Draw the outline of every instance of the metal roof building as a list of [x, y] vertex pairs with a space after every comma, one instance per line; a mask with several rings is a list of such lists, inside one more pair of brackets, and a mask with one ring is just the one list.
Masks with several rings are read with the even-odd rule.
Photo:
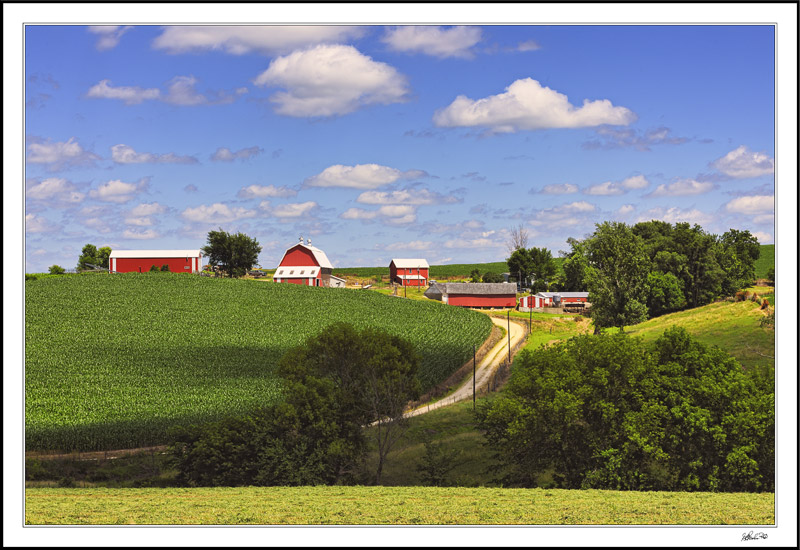
[[169, 267], [170, 272], [187, 273], [198, 273], [202, 268], [202, 251], [197, 249], [181, 250], [113, 250], [109, 256], [109, 272], [114, 273], [137, 272], [148, 272], [154, 264], [159, 270], [164, 264]]
[[424, 295], [431, 299], [439, 300], [450, 305], [467, 307], [494, 308], [516, 307], [516, 284], [512, 283], [432, 283]]

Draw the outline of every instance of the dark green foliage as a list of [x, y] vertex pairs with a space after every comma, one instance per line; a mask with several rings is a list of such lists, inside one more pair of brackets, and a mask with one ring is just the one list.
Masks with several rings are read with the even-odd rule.
[[159, 268], [155, 265], [151, 265], [151, 269], [150, 267], [149, 272], [159, 272]]
[[35, 274], [30, 274], [26, 273], [25, 276], [25, 280], [27, 281], [32, 280], [37, 280], [38, 276]]
[[505, 396], [479, 410], [479, 421], [488, 441], [509, 473], [504, 483], [517, 486], [536, 487], [538, 476], [549, 470], [556, 486], [564, 488], [595, 488], [625, 490], [732, 491], [774, 491], [774, 388], [761, 376], [744, 372], [736, 360], [717, 348], [708, 348], [690, 338], [683, 328], [674, 327], [666, 331], [650, 351], [638, 340], [620, 333], [576, 337], [562, 344], [533, 352], [523, 351], [518, 357]]
[[109, 258], [112, 251], [111, 247], [102, 247], [98, 249], [96, 258], [97, 262], [95, 265], [106, 268], [110, 267], [109, 266]]
[[767, 270], [766, 275], [767, 281], [769, 282], [770, 286], [774, 286], [775, 284], [775, 271], [774, 267], [772, 267]]
[[79, 258], [77, 268], [78, 270], [91, 269], [87, 264], [97, 265], [97, 258], [98, 254], [97, 247], [92, 244], [86, 244], [82, 249], [81, 254]]
[[527, 249], [522, 248], [514, 251], [507, 260], [507, 266], [512, 277], [524, 287], [526, 287], [532, 270], [533, 268], [532, 259]]
[[379, 329], [368, 328], [360, 331], [345, 323], [335, 323], [316, 336], [289, 351], [281, 360], [278, 371], [284, 382], [285, 401], [249, 415], [229, 418], [215, 423], [176, 430], [170, 452], [174, 457], [179, 482], [192, 486], [215, 485], [308, 485], [345, 483], [361, 480], [359, 467], [367, 450], [364, 426], [375, 423], [376, 442], [381, 455], [375, 481], [379, 481], [382, 463], [404, 424], [402, 413], [408, 401], [419, 396], [419, 383], [416, 378], [419, 358], [408, 342]]
[[501, 283], [505, 281], [503, 275], [496, 273], [488, 272], [483, 274], [482, 278], [482, 282], [487, 283]]
[[558, 272], [558, 268], [549, 249], [535, 247], [530, 249], [520, 248], [515, 250], [507, 260], [509, 272], [526, 287], [529, 280], [532, 292], [546, 291]]
[[207, 245], [202, 248], [203, 253], [209, 258], [209, 265], [219, 266], [231, 277], [240, 277], [244, 275], [257, 263], [259, 254], [262, 248], [256, 240], [242, 233], [230, 234], [220, 229], [219, 231], [209, 231], [207, 241]]
[[168, 264], [163, 264], [160, 269], [161, 272], [169, 272], [170, 270]]
[[588, 265], [588, 261], [583, 243], [573, 238], [569, 238], [567, 242], [571, 245], [571, 251], [568, 253], [561, 252], [564, 256], [562, 267], [564, 274], [561, 290], [569, 292], [583, 292], [587, 290], [586, 276]]
[[755, 280], [755, 263], [760, 253], [760, 246], [756, 238], [747, 231], [740, 231], [732, 229], [720, 236], [718, 250], [718, 262], [725, 274], [721, 287], [721, 293], [725, 296], [732, 296], [737, 290], [751, 286]]
[[648, 293], [647, 278], [650, 263], [646, 255], [643, 239], [632, 232], [631, 227], [619, 222], [605, 222], [596, 226], [596, 230], [584, 243], [587, 258], [589, 265], [586, 271], [589, 295], [588, 299], [592, 306], [592, 318], [596, 330], [608, 327], [622, 327], [647, 320], [647, 297]]
[[60, 275], [65, 273], [65, 269], [60, 266], [56, 265], [53, 265], [49, 267], [49, 273], [53, 275]]
[[654, 317], [683, 309], [686, 305], [683, 289], [683, 282], [671, 273], [664, 273], [660, 271], [651, 271], [647, 277], [647, 282], [649, 289], [647, 300], [648, 313], [650, 317]]
[[417, 466], [417, 470], [420, 474], [423, 484], [429, 486], [448, 486], [448, 475], [458, 464], [458, 459], [463, 452], [459, 449], [446, 448], [443, 443], [434, 441], [430, 433], [426, 431], [422, 436], [425, 452]]
[[479, 270], [477, 269], [473, 269], [470, 274], [470, 278], [471, 282], [478, 283], [476, 282], [481, 282], [481, 275]]

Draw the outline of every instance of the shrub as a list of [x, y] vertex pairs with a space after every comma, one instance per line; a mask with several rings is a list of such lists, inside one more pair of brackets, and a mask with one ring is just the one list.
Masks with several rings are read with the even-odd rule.
[[27, 274], [26, 272], [25, 276], [25, 280], [27, 281], [32, 280], [37, 280], [38, 276], [34, 274]]
[[49, 273], [55, 275], [60, 275], [65, 273], [65, 269], [62, 267], [57, 265], [53, 265], [49, 267]]
[[162, 264], [160, 271], [163, 272], [170, 272], [170, 270], [168, 264], [164, 264], [163, 266]]
[[149, 270], [149, 272], [157, 272], [160, 270], [154, 265], [153, 264]]

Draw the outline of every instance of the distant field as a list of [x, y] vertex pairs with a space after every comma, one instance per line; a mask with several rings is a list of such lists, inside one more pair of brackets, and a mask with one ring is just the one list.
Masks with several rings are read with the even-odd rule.
[[177, 423], [198, 422], [266, 405], [280, 398], [279, 382], [272, 373], [283, 353], [336, 320], [345, 320], [359, 327], [378, 326], [409, 339], [422, 355], [420, 378], [425, 390], [440, 382], [471, 357], [473, 344], [480, 346], [491, 331], [492, 322], [484, 315], [461, 308], [447, 308], [438, 303], [390, 298], [375, 292], [272, 284], [249, 280], [220, 279], [165, 273], [55, 277], [26, 282], [25, 355], [26, 449], [31, 450], [98, 450], [135, 447], [165, 443], [167, 429]]
[[382, 525], [775, 525], [774, 494], [633, 492], [590, 490], [393, 487], [339, 487], [165, 489], [26, 489], [25, 525]]

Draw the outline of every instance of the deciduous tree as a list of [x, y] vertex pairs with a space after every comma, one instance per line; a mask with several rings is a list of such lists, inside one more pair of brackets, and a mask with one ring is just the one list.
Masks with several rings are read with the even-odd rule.
[[257, 263], [259, 254], [262, 248], [256, 240], [242, 233], [230, 234], [221, 229], [217, 231], [209, 231], [207, 239], [207, 245], [202, 248], [203, 254], [209, 258], [209, 265], [221, 267], [230, 277], [240, 277], [244, 275]]

